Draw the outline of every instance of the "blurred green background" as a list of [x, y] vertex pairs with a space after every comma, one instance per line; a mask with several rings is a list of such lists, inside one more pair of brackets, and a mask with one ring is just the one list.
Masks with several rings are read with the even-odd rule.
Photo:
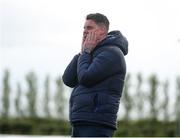
[[[0, 134], [18, 134], [41, 135], [70, 135], [71, 131], [70, 125], [68, 121], [68, 98], [71, 90], [64, 85], [60, 76], [53, 79], [48, 74], [43, 82], [43, 86], [39, 88], [38, 82], [39, 82], [36, 72], [29, 72], [24, 79], [25, 87], [22, 87], [21, 83], [17, 82], [16, 88], [12, 89], [10, 82], [11, 82], [11, 74], [9, 70], [5, 70], [3, 74], [0, 105], [1, 103], [0, 116]], [[130, 74], [127, 74], [124, 90], [121, 99], [120, 107], [118, 115], [118, 119], [117, 130], [114, 135], [115, 136], [154, 136], [158, 137], [163, 136], [167, 137], [174, 136], [179, 136], [180, 130], [180, 76], [175, 78], [175, 94], [176, 99], [172, 101], [170, 94], [170, 84], [168, 80], [160, 81], [156, 74], [151, 74], [146, 78], [140, 73], [134, 75]], [[52, 84], [55, 86], [53, 90]]]

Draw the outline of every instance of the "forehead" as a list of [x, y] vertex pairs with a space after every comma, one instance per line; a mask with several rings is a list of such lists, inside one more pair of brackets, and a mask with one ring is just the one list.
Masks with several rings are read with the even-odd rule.
[[85, 27], [92, 26], [97, 27], [97, 24], [92, 20], [86, 20], [84, 26]]

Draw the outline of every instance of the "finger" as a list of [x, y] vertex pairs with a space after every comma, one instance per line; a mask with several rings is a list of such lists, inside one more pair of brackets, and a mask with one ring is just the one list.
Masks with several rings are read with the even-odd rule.
[[94, 42], [94, 32], [91, 32], [91, 42]]
[[88, 37], [87, 41], [89, 41], [89, 43], [92, 39], [92, 32], [90, 32], [88, 33]]
[[95, 32], [91, 32], [90, 35], [90, 40], [93, 44], [95, 42], [96, 36]]
[[93, 41], [96, 42], [97, 36], [96, 32], [94, 32], [93, 35]]

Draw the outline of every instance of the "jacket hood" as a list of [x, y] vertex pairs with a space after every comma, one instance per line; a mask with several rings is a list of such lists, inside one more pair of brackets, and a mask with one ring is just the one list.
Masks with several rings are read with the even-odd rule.
[[108, 33], [107, 37], [98, 44], [99, 46], [97, 47], [102, 46], [109, 46], [107, 45], [115, 46], [119, 47], [122, 51], [124, 55], [127, 55], [128, 51], [128, 42], [126, 38], [124, 37], [120, 31], [112, 31]]

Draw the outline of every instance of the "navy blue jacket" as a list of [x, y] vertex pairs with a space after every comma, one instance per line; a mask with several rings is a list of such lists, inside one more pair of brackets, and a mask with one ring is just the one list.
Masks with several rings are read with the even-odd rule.
[[113, 31], [108, 33], [107, 37], [102, 41], [98, 44], [91, 54], [83, 52], [82, 54], [75, 55], [71, 62], [67, 67], [63, 75], [63, 80], [66, 85], [70, 87], [74, 88], [71, 94], [70, 101], [70, 121], [72, 125], [84, 123], [84, 124], [89, 123], [100, 125], [105, 125], [110, 127], [116, 130], [116, 124], [117, 114], [119, 107], [120, 99], [123, 89], [124, 82], [126, 71], [126, 65], [124, 57], [128, 52], [128, 42], [126, 38], [118, 31]]

